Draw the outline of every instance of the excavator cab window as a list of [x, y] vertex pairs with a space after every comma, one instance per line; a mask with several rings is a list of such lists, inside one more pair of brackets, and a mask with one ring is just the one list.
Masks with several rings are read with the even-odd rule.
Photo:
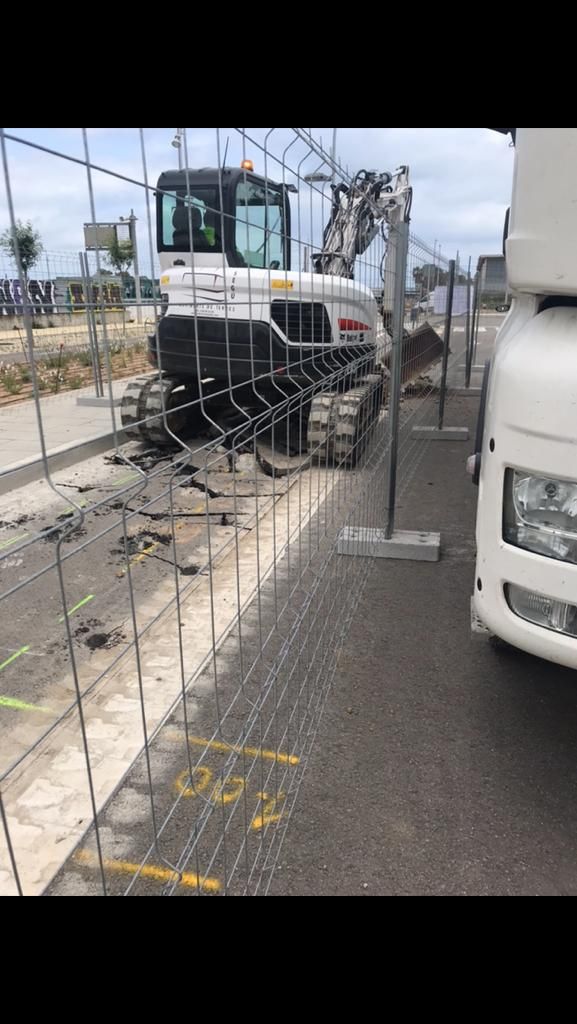
[[256, 268], [287, 269], [286, 255], [285, 198], [282, 190], [271, 185], [266, 185], [248, 179], [239, 181], [236, 188], [235, 207], [235, 242], [236, 250], [246, 266]]
[[218, 193], [216, 188], [206, 187], [198, 187], [192, 195], [180, 190], [172, 194], [163, 194], [162, 199], [162, 235], [163, 247], [169, 250], [186, 252], [191, 251], [204, 253], [216, 251], [220, 243], [220, 214], [218, 210]]

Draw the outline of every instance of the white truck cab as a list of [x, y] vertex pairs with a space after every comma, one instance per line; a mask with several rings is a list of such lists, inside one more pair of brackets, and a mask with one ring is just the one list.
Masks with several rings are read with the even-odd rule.
[[497, 336], [495, 351], [488, 370], [476, 459], [476, 474], [479, 486], [476, 535], [477, 555], [473, 604], [475, 620], [493, 634], [528, 653], [577, 669], [577, 128], [511, 128], [516, 148], [512, 199], [506, 244], [507, 274], [512, 297], [511, 308]]

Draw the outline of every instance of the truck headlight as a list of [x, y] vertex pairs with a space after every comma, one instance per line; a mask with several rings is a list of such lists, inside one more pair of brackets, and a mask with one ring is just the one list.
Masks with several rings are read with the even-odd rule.
[[519, 470], [507, 469], [505, 475], [503, 537], [508, 543], [552, 558], [577, 564], [577, 483], [547, 477], [535, 476]]

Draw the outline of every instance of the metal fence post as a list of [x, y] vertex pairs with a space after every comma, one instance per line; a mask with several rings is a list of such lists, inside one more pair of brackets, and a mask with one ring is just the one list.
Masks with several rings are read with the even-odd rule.
[[135, 298], [137, 306], [137, 322], [142, 323], [142, 302], [140, 276], [138, 256], [138, 251], [136, 231], [136, 223], [137, 219], [132, 208], [129, 219], [129, 230], [130, 240], [132, 244], [133, 252], [133, 264], [135, 284]]
[[442, 366], [440, 390], [438, 418], [438, 429], [442, 431], [444, 419], [448, 360], [451, 332], [455, 274], [456, 260], [449, 260], [449, 274], [446, 297], [446, 311], [444, 332]]
[[81, 273], [85, 295], [85, 304], [88, 336], [90, 349], [92, 360], [92, 367], [95, 387], [96, 397], [102, 397], [104, 393], [99, 356], [97, 331], [93, 309], [90, 276], [87, 257], [85, 253], [81, 252], [79, 254]]
[[475, 334], [475, 327], [477, 316], [477, 309], [479, 298], [479, 275], [476, 273], [474, 283], [472, 312], [469, 321], [469, 329], [467, 349], [466, 372], [466, 378], [465, 383], [466, 389], [470, 387], [471, 374], [473, 359], [473, 354]]
[[399, 418], [402, 366], [402, 348], [404, 329], [405, 282], [407, 263], [409, 232], [408, 222], [402, 222], [390, 236], [389, 242], [396, 245], [395, 275], [393, 305], [391, 368], [389, 398], [389, 418], [387, 472], [387, 496], [385, 538], [390, 539], [394, 531], [399, 424]]
[[483, 285], [483, 281], [480, 280], [477, 297], [477, 302], [476, 315], [474, 319], [473, 341], [471, 359], [472, 366], [475, 365], [478, 339], [480, 315], [482, 307]]
[[470, 387], [471, 364], [471, 350], [469, 342], [471, 327], [471, 257], [469, 257], [467, 272], [466, 319], [465, 335], [466, 339], [465, 374], [465, 386]]

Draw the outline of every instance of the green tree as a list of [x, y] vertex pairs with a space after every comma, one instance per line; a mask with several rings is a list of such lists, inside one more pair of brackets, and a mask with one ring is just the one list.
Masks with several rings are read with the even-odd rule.
[[19, 257], [25, 280], [27, 281], [29, 272], [37, 262], [43, 250], [41, 236], [30, 221], [23, 222], [17, 219], [14, 232], [7, 228], [0, 236], [0, 246], [16, 263]]
[[128, 269], [134, 261], [134, 248], [131, 241], [128, 240], [120, 241], [116, 239], [109, 245], [107, 256], [107, 261], [120, 276], [123, 285], [123, 289], [125, 288]]

